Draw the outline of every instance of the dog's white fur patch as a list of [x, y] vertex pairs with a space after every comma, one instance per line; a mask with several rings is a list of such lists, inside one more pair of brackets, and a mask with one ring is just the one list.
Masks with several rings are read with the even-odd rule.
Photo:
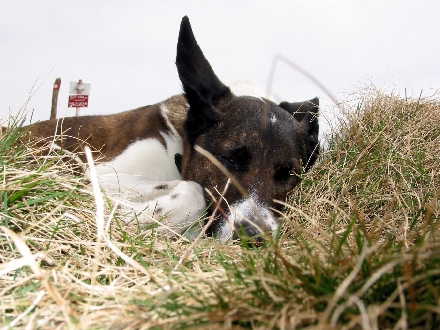
[[112, 173], [123, 173], [141, 177], [145, 179], [162, 181], [165, 180], [175, 180], [182, 179], [174, 163], [174, 154], [181, 151], [181, 145], [175, 141], [176, 137], [171, 137], [167, 135], [163, 135], [167, 145], [168, 150], [163, 146], [159, 140], [153, 138], [137, 141], [132, 144], [113, 160], [109, 162], [98, 164], [96, 167], [98, 175]]
[[169, 120], [168, 115], [168, 109], [163, 105], [161, 105], [161, 113], [170, 128], [170, 132], [159, 132], [165, 141], [165, 147], [158, 139], [152, 138], [137, 141], [133, 143], [118, 156], [111, 161], [99, 164], [96, 167], [98, 175], [102, 174], [117, 173], [123, 173], [141, 177], [148, 180], [158, 181], [173, 180], [181, 180], [182, 178], [175, 164], [175, 153], [183, 154], [183, 146], [182, 137], [178, 134], [176, 130]]
[[[224, 220], [222, 224], [219, 237], [221, 241], [227, 241], [233, 236], [235, 229], [239, 229], [241, 225], [247, 222], [251, 223], [251, 225], [255, 225], [256, 229], [263, 232], [268, 231], [276, 231], [279, 227], [279, 223], [267, 207], [257, 202], [255, 194], [251, 194], [249, 198], [241, 200], [231, 205], [230, 206], [230, 210], [227, 215], [229, 220]], [[258, 225], [259, 220], [263, 221], [263, 228]]]
[[276, 103], [276, 101], [272, 95], [269, 95], [251, 83], [247, 81], [229, 80], [222, 80], [223, 84], [229, 87], [234, 95], [239, 96], [249, 96], [257, 98], [262, 100], [265, 98], [271, 101]]

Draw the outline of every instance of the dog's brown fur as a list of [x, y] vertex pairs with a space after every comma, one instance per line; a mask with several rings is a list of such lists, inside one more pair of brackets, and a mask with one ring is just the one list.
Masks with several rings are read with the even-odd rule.
[[23, 138], [38, 141], [42, 144], [47, 144], [52, 142], [54, 136], [56, 137], [54, 142], [62, 148], [71, 152], [78, 152], [81, 160], [85, 162], [85, 156], [82, 152], [84, 145], [88, 145], [92, 150], [100, 152], [93, 153], [96, 161], [101, 162], [107, 162], [112, 160], [123, 152], [129, 145], [138, 140], [153, 138], [158, 140], [165, 146], [164, 138], [160, 133], [169, 131], [170, 127], [161, 113], [161, 104], [169, 110], [169, 119], [179, 134], [183, 135], [183, 125], [188, 109], [184, 95], [176, 95], [161, 103], [142, 107], [116, 114], [95, 116], [69, 117], [39, 122], [30, 126], [21, 127], [27, 133]]

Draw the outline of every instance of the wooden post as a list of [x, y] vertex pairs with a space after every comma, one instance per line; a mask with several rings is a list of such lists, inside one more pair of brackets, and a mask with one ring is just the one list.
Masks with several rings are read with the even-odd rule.
[[59, 91], [61, 84], [61, 78], [57, 78], [55, 81], [53, 88], [52, 101], [51, 111], [50, 118], [51, 120], [57, 118], [57, 111], [58, 97]]

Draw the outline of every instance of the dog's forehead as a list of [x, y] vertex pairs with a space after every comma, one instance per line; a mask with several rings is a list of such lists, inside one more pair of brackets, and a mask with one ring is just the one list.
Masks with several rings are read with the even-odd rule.
[[253, 129], [266, 127], [270, 129], [277, 128], [287, 128], [290, 132], [295, 125], [295, 121], [292, 115], [275, 103], [267, 99], [250, 96], [240, 96], [238, 97], [234, 97], [222, 110], [223, 118], [222, 118], [225, 123], [234, 124], [234, 127], [242, 127], [250, 129]]
[[253, 149], [267, 149], [268, 145], [270, 150], [276, 150], [283, 146], [287, 149], [294, 148], [301, 135], [297, 122], [287, 111], [281, 108], [275, 103], [269, 100], [246, 96], [239, 96], [230, 101], [222, 111], [222, 119], [215, 130], [211, 133], [210, 137], [217, 146], [221, 146], [225, 149], [232, 149], [245, 145]]

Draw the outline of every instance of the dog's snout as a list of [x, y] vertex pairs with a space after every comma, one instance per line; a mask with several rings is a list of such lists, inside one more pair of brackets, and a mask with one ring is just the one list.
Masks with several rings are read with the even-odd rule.
[[225, 220], [220, 238], [225, 241], [230, 239], [239, 238], [246, 236], [256, 243], [260, 243], [264, 241], [264, 236], [268, 233], [276, 231], [279, 227], [279, 223], [267, 206], [257, 202], [255, 198], [251, 197], [237, 202], [231, 205], [227, 217]]

